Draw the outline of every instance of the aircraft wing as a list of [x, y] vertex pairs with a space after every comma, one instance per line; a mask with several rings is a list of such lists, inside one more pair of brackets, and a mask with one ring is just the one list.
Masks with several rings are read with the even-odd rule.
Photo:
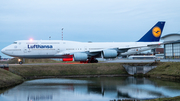
[[107, 49], [100, 48], [102, 49], [89, 50], [83, 51], [85, 50], [79, 51], [72, 51], [74, 52], [65, 51], [55, 54], [58, 55], [73, 55], [77, 53], [85, 53], [89, 55], [87, 56], [98, 56], [102, 54], [102, 52], [106, 50], [106, 52], [110, 50], [110, 51], [113, 50], [121, 54], [121, 55], [123, 54], [127, 54], [125, 55], [130, 54], [135, 54], [139, 52], [145, 51], [153, 48], [157, 48], [161, 45], [166, 44], [164, 43], [155, 43], [153, 44], [149, 43], [151, 44], [147, 44], [133, 45], [129, 45], [117, 47], [105, 48]]
[[104, 50], [116, 50], [121, 53], [128, 51], [130, 49], [141, 48], [146, 47], [148, 46], [131, 46], [127, 47], [117, 47], [104, 49], [95, 50], [91, 50], [87, 51], [91, 53], [92, 51], [92, 53], [97, 52], [102, 52]]

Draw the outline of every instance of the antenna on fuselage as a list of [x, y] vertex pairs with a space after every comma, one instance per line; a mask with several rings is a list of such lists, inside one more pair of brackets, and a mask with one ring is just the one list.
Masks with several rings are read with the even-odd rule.
[[62, 42], [63, 40], [63, 30], [64, 28], [62, 26]]

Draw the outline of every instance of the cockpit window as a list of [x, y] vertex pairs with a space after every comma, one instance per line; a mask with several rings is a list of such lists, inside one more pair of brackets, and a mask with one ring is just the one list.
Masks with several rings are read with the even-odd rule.
[[12, 43], [15, 44], [17, 44], [17, 42]]

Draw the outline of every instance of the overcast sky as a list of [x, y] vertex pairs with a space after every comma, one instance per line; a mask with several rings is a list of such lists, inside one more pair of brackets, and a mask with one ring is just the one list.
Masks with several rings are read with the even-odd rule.
[[[0, 50], [6, 46], [12, 43], [17, 40], [27, 40], [31, 38], [35, 40], [48, 40], [50, 35], [52, 40], [61, 40], [61, 32], [62, 26], [64, 29], [64, 40], [68, 40], [85, 42], [89, 41], [96, 42], [131, 42], [139, 40], [153, 25], [159, 21], [166, 21], [162, 36], [172, 33], [180, 33], [180, 0], [118, 0], [1, 0], [0, 5]], [[1, 53], [0, 54], [3, 57], [8, 57]]]

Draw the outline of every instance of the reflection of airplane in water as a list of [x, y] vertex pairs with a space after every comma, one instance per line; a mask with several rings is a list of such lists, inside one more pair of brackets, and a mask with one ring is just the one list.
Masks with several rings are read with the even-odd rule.
[[[141, 89], [141, 86], [145, 85], [149, 86], [152, 85], [153, 87], [154, 82], [151, 81], [147, 79], [143, 78], [135, 79], [137, 78], [131, 77], [126, 78], [128, 79], [123, 80], [123, 82], [117, 84], [117, 83], [118, 82], [114, 83], [118, 85], [114, 85], [111, 81], [111, 85], [107, 85], [103, 83], [101, 82], [106, 82], [104, 81], [100, 82], [104, 85], [102, 86], [103, 85], [98, 86], [94, 86], [90, 85], [88, 87], [88, 92], [95, 93], [97, 93], [101, 95], [106, 97], [110, 97], [126, 99], [142, 99], [140, 100], [146, 99], [150, 99], [155, 98], [164, 97], [163, 93], [155, 90], [154, 88], [154, 90], [150, 90], [146, 89], [145, 88]], [[140, 87], [137, 86], [140, 85]]]
[[[151, 81], [151, 80], [144, 78], [139, 78], [129, 77], [125, 79], [118, 80], [118, 82], [111, 80], [113, 81], [109, 81], [109, 83], [106, 81], [101, 79], [100, 84], [99, 86], [92, 85], [88, 85], [88, 92], [91, 93], [99, 94], [104, 97], [109, 97], [123, 99], [138, 99], [142, 100], [158, 98], [164, 97], [168, 97], [179, 96], [180, 94], [180, 90], [175, 89], [171, 89], [166, 86], [167, 87], [157, 86], [156, 87], [156, 83]], [[177, 93], [174, 93], [175, 92]]]
[[121, 97], [132, 98], [144, 100], [147, 99], [152, 99], [164, 97], [167, 97], [165, 96], [160, 92], [153, 91], [141, 89], [142, 88], [137, 88], [132, 86], [128, 86], [122, 87], [123, 86], [117, 88], [118, 90], [118, 96]]
[[[120, 56], [134, 54], [138, 53], [152, 49], [157, 48], [162, 44], [159, 40], [164, 27], [165, 22], [164, 21], [160, 21], [154, 25], [142, 38], [136, 42], [94, 42], [88, 43], [71, 41], [51, 40], [22, 40], [16, 41], [12, 44], [2, 49], [1, 52], [5, 54], [13, 57], [24, 58], [63, 58], [63, 61], [78, 61], [92, 63], [96, 63], [99, 61], [95, 58], [115, 58], [118, 56]], [[22, 61], [22, 60], [18, 61], [21, 65]]]
[[79, 101], [94, 100], [103, 100], [126, 99], [147, 99], [163, 97], [171, 97], [180, 95], [180, 90], [176, 89], [171, 89], [166, 87], [158, 86], [154, 85], [155, 83], [147, 79], [143, 78], [138, 79], [133, 77], [109, 78], [105, 77], [107, 78], [81, 78], [80, 80], [72, 79], [44, 79], [28, 81], [11, 89], [8, 90], [2, 95], [0, 97], [11, 99], [10, 101], [15, 101], [13, 100], [20, 101], [36, 101], [45, 100], [49, 101], [70, 100], [68, 101], [75, 100]]

